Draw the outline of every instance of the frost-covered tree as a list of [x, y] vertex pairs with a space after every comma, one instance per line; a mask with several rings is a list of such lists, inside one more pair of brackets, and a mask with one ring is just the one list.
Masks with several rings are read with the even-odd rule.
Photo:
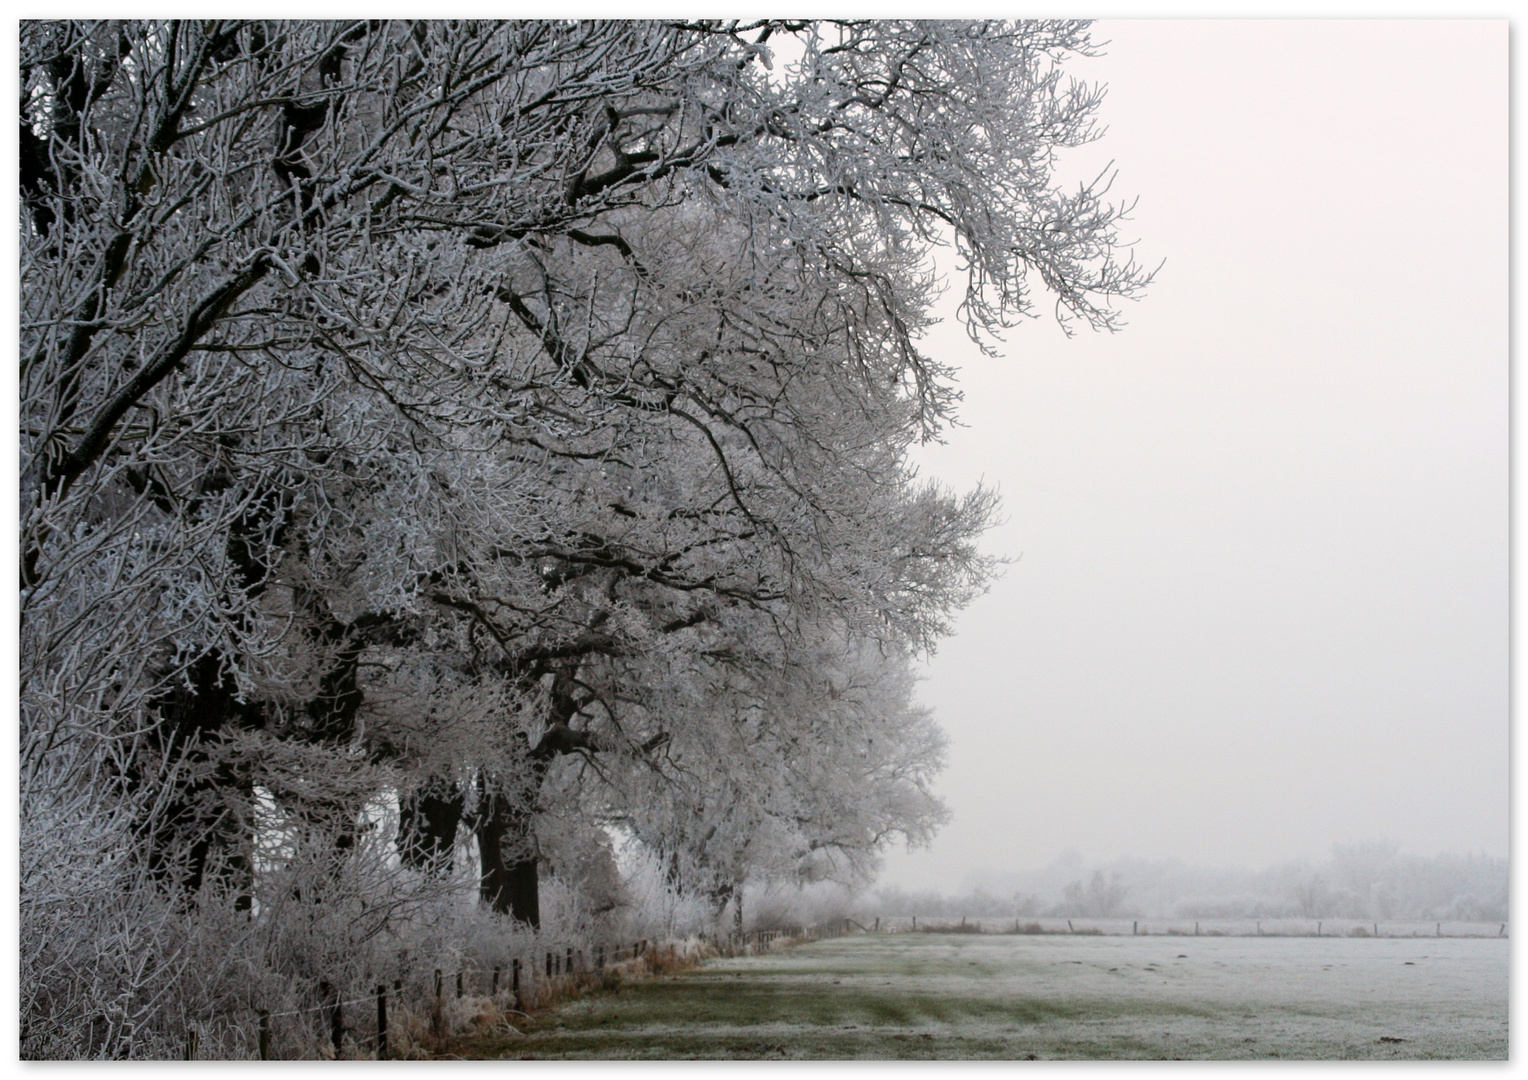
[[[486, 901], [535, 921], [536, 814], [573, 805], [590, 821], [627, 824], [657, 849], [714, 867], [719, 889], [814, 850], [861, 861], [891, 834], [919, 835], [939, 816], [925, 789], [939, 740], [901, 691], [824, 703], [803, 696], [875, 669], [900, 688], [908, 655], [931, 646], [991, 570], [973, 546], [993, 507], [988, 493], [954, 496], [917, 483], [905, 454], [952, 416], [950, 372], [917, 346], [936, 292], [929, 249], [953, 243], [965, 268], [965, 321], [984, 342], [1049, 295], [1063, 319], [1105, 328], [1149, 276], [1124, 259], [1103, 184], [1065, 192], [1051, 178], [1054, 152], [1091, 138], [1100, 90], [1064, 80], [1061, 61], [1091, 48], [1080, 22], [26, 22], [21, 29], [21, 736], [23, 979], [71, 967], [54, 932], [109, 895], [226, 894], [250, 911], [262, 885], [256, 842], [274, 813], [309, 871], [297, 891], [323, 904], [351, 889], [377, 798], [397, 796], [405, 863], [439, 871], [462, 825], [476, 831]], [[70, 1005], [32, 1001], [32, 1046], [72, 1046]], [[123, 945], [124, 995], [140, 984]]]
[[748, 881], [805, 882], [830, 879], [852, 886], [864, 885], [874, 873], [876, 852], [896, 837], [925, 843], [945, 817], [944, 805], [928, 789], [942, 761], [943, 737], [929, 715], [912, 701], [912, 683], [905, 655], [871, 646], [853, 647], [830, 632], [811, 637], [753, 674], [735, 667], [713, 672], [692, 689], [692, 701], [668, 701], [661, 710], [676, 733], [655, 769], [635, 769], [611, 780], [615, 798], [605, 798], [615, 823], [662, 855], [674, 884], [708, 897], [718, 909], [735, 899], [737, 919], [742, 920], [741, 889]]

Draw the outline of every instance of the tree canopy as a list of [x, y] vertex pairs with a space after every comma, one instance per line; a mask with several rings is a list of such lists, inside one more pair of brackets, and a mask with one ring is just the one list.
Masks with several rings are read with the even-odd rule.
[[[943, 742], [912, 696], [910, 669], [994, 572], [976, 542], [996, 508], [992, 492], [952, 493], [917, 478], [907, 451], [951, 422], [958, 399], [950, 369], [919, 347], [938, 291], [930, 251], [950, 244], [960, 260], [966, 326], [985, 345], [1047, 298], [1063, 321], [1107, 329], [1150, 278], [1124, 254], [1104, 182], [1065, 192], [1052, 179], [1056, 152], [1092, 139], [1101, 89], [1063, 78], [1062, 61], [1090, 50], [1085, 23], [745, 22], [28, 22], [21, 25], [21, 593], [23, 925], [23, 967], [59, 962], [46, 925], [114, 894], [221, 896], [253, 915], [285, 889], [331, 905], [375, 887], [356, 876], [379, 803], [396, 805], [396, 851], [420, 888], [448, 873], [459, 828], [475, 835], [484, 903], [534, 923], [539, 839], [560, 820], [623, 831], [668, 861], [674, 883], [726, 902], [751, 874], [863, 877], [891, 838], [926, 839], [944, 812], [930, 788]], [[259, 853], [274, 829], [280, 857]]]

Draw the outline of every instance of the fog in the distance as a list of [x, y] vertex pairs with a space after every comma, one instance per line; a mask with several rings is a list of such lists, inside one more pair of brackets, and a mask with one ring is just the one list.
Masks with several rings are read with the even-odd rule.
[[1386, 840], [1416, 855], [1470, 851], [1506, 856], [1508, 815], [1507, 618], [1507, 31], [1505, 22], [1166, 22], [1099, 23], [1108, 56], [1075, 65], [1077, 74], [1108, 83], [1107, 138], [1067, 162], [1078, 174], [1117, 162], [1117, 194], [1140, 197], [1133, 224], [1142, 260], [1167, 263], [1123, 334], [1065, 336], [1045, 321], [1014, 330], [1002, 359], [985, 359], [949, 324], [930, 340], [932, 352], [961, 366], [964, 427], [924, 454], [925, 472], [963, 489], [982, 479], [1001, 488], [1007, 521], [988, 536], [988, 550], [1016, 557], [1002, 581], [957, 618], [958, 632], [929, 664], [922, 693], [950, 735], [949, 765], [939, 784], [955, 816], [929, 851], [889, 855], [882, 881], [907, 888], [959, 891], [975, 879], [1049, 865], [1069, 848], [1098, 863], [1121, 856], [1247, 867], [1330, 855], [1335, 842]]

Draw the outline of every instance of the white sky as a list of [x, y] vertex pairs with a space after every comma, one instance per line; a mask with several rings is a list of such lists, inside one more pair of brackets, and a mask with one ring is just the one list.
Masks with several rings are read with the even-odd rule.
[[1075, 64], [1076, 75], [1108, 83], [1104, 141], [1074, 155], [1078, 175], [1115, 160], [1118, 194], [1140, 196], [1131, 226], [1142, 261], [1167, 264], [1121, 334], [1065, 338], [1048, 319], [1013, 331], [1002, 359], [984, 360], [953, 326], [931, 339], [931, 351], [962, 366], [964, 427], [924, 456], [925, 472], [965, 489], [984, 477], [1003, 492], [1007, 524], [988, 535], [988, 550], [1022, 558], [967, 612], [930, 666], [922, 692], [952, 739], [941, 788], [956, 817], [927, 852], [890, 854], [882, 881], [957, 892], [967, 871], [1042, 866], [1067, 847], [1095, 860], [1127, 855], [1246, 865], [1327, 853], [1334, 841], [1387, 837], [1416, 853], [1471, 850], [1506, 855], [1508, 818], [1507, 24], [1503, 22], [1192, 22], [1100, 22], [1108, 56]]

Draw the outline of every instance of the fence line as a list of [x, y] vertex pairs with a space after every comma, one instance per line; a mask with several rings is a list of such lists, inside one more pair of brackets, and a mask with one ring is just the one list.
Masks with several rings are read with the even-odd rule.
[[[606, 975], [626, 970], [620, 966], [645, 962], [650, 969], [683, 958], [753, 955], [787, 943], [837, 934], [826, 928], [793, 928], [696, 935], [659, 944], [645, 938], [633, 942], [544, 940], [490, 965], [457, 958], [442, 966], [424, 969], [432, 973], [425, 995], [408, 994], [401, 971], [389, 984], [374, 973], [359, 996], [345, 996], [335, 984], [321, 980], [317, 991], [325, 1000], [311, 1006], [283, 1009], [252, 1008], [258, 1019], [257, 1054], [261, 1060], [270, 1059], [278, 1020], [317, 1014], [328, 1016], [328, 1039], [335, 1057], [344, 1056], [347, 1036], [354, 1056], [385, 1058], [404, 1043], [398, 1036], [415, 1036], [406, 1028], [410, 1021], [425, 1021], [430, 1034], [440, 1039], [449, 1034], [448, 1002], [489, 998], [499, 1012], [528, 1016], [527, 1010], [556, 1003], [562, 996], [601, 985]], [[197, 1024], [188, 1025], [184, 1046], [188, 1061], [197, 1055]], [[367, 1024], [364, 1013], [346, 1011], [375, 1001], [375, 1024]], [[412, 971], [420, 968], [402, 960]], [[454, 983], [454, 994], [446, 988]]]

